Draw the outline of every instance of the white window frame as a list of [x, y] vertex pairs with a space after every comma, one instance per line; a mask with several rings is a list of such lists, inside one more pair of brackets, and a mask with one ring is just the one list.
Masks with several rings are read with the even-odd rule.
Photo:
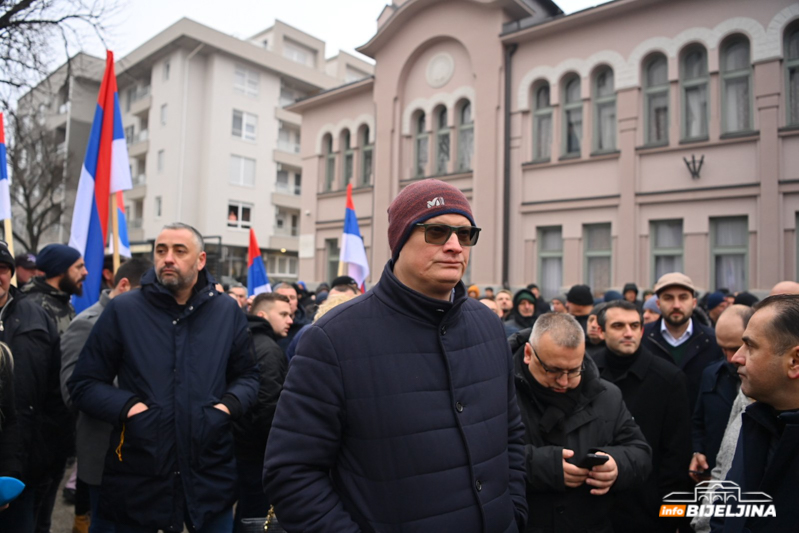
[[[787, 28], [784, 38], [784, 59], [785, 77], [786, 125], [791, 126], [799, 126], [799, 90], [794, 94], [791, 93], [790, 79], [792, 71], [795, 77], [799, 78], [799, 45], [795, 56], [790, 56], [790, 46], [791, 36], [799, 40], [799, 22], [794, 22]], [[796, 114], [792, 114], [795, 108]]]
[[167, 124], [168, 112], [168, 105], [165, 103], [161, 105], [160, 110], [160, 121], [161, 125], [165, 125]]
[[252, 97], [257, 97], [259, 92], [259, 73], [256, 71], [240, 65], [235, 65], [234, 70], [234, 90], [242, 94]]
[[[582, 88], [582, 81], [579, 75], [573, 74], [564, 79], [563, 83], [562, 108], [562, 131], [561, 135], [562, 147], [561, 151], [563, 157], [580, 157], [582, 153], [583, 143], [583, 127], [584, 129], [583, 103], [581, 94]], [[580, 111], [580, 122], [579, 131], [577, 135], [579, 145], [577, 150], [570, 151], [568, 145], [569, 137], [568, 124], [569, 126], [568, 113], [572, 111]], [[578, 91], [578, 98], [576, 102], [569, 102], [567, 98], [569, 86], [573, 82], [577, 83]]]
[[[561, 263], [561, 269], [560, 274], [561, 286], [563, 282], [563, 259], [564, 255], [563, 248], [563, 237], [562, 226], [546, 226], [537, 228], [538, 238], [538, 278], [541, 291], [544, 298], [547, 299], [555, 296], [560, 293], [561, 287], [550, 288], [545, 286], [543, 275], [544, 271], [543, 264], [548, 259], [560, 259]], [[544, 250], [544, 233], [556, 231], [560, 233], [560, 242], [561, 246], [559, 250]]]
[[[680, 94], [681, 116], [681, 140], [684, 142], [699, 141], [706, 140], [709, 135], [710, 96], [708, 62], [708, 52], [702, 45], [694, 44], [688, 47], [681, 53], [679, 62], [680, 68], [680, 86], [681, 90]], [[687, 94], [689, 91], [700, 87], [704, 87], [705, 101], [705, 112], [702, 118], [701, 126], [699, 134], [691, 136], [688, 130], [688, 101]], [[700, 51], [703, 55], [704, 65], [704, 74], [695, 78], [687, 79], [686, 66], [688, 56], [695, 51]]]
[[372, 184], [373, 169], [374, 161], [374, 147], [369, 140], [370, 130], [368, 126], [363, 129], [362, 145], [361, 150], [361, 185], [368, 186]]
[[342, 176], [343, 184], [342, 188], [346, 188], [349, 183], [353, 180], [355, 170], [354, 165], [355, 161], [354, 156], [354, 150], [352, 142], [352, 135], [349, 129], [345, 129], [342, 133], [341, 139], [343, 156], [342, 161]]
[[[256, 160], [242, 156], [231, 154], [229, 165], [229, 183], [232, 185], [252, 188], [255, 186], [256, 168]], [[247, 171], [248, 164], [251, 165], [251, 176], [248, 180]]]
[[[255, 142], [257, 139], [257, 125], [258, 119], [257, 115], [235, 109], [233, 111], [233, 121], [231, 133], [233, 137], [248, 141]], [[237, 132], [235, 128], [235, 123], [237, 115], [240, 115], [241, 119], [241, 130]]]
[[[710, 217], [710, 273], [711, 287], [718, 288], [718, 282], [716, 274], [716, 259], [721, 256], [730, 255], [744, 255], [743, 265], [744, 271], [743, 287], [739, 288], [731, 287], [725, 287], [734, 292], [740, 290], [748, 290], [749, 284], [749, 236], [748, 215], [741, 216], [715, 217]], [[716, 243], [717, 229], [719, 222], [730, 220], [739, 220], [745, 222], [746, 232], [744, 236], [744, 245], [740, 246], [718, 246]]]
[[[724, 44], [721, 50], [720, 64], [721, 90], [721, 109], [722, 134], [746, 132], [753, 130], [753, 91], [751, 59], [751, 43], [745, 36], [738, 34], [727, 39]], [[748, 122], [742, 128], [738, 129], [732, 130], [727, 122], [727, 84], [743, 79], [745, 79], [747, 84], [747, 100], [744, 104], [747, 109], [747, 114]], [[725, 70], [726, 61], [725, 57], [731, 47], [740, 43], [745, 43], [747, 48], [747, 64], [745, 68], [731, 71]]]
[[[437, 125], [436, 131], [435, 154], [435, 170], [434, 174], [439, 175], [443, 175], [449, 172], [451, 153], [451, 140], [450, 129], [448, 125], [448, 112], [445, 106], [441, 106], [438, 110], [435, 117]], [[441, 157], [442, 159], [441, 142], [445, 137], [447, 140], [447, 148], [446, 159], [442, 164]]]
[[158, 173], [160, 173], [164, 171], [165, 163], [165, 151], [166, 150], [162, 149], [157, 152], [157, 169]]
[[154, 199], [154, 213], [155, 217], [160, 218], [162, 215], [162, 196], [156, 196]]
[[[553, 122], [553, 108], [551, 104], [551, 88], [548, 82], [542, 82], [537, 86], [533, 92], [533, 103], [534, 107], [533, 118], [533, 162], [544, 162], [551, 161]], [[549, 122], [549, 147], [540, 146], [538, 137], [541, 130], [540, 124], [547, 118]], [[545, 104], [539, 101], [539, 94], [544, 90], [548, 91]]]
[[[613, 245], [612, 224], [609, 222], [605, 223], [592, 223], [583, 225], [583, 238], [584, 282], [590, 286], [592, 291], [607, 290], [614, 283], [613, 268]], [[608, 287], [596, 287], [591, 284], [589, 273], [589, 259], [603, 257], [609, 258], [609, 274]], [[589, 240], [588, 235], [590, 230], [598, 227], [607, 227], [609, 234], [609, 248], [601, 250], [588, 250]]]
[[171, 64], [169, 58], [167, 58], [166, 60], [165, 58], [162, 68], [162, 81], [165, 81], [163, 82], [169, 81], [170, 77]]
[[[247, 229], [251, 228], [253, 223], [252, 218], [254, 210], [254, 205], [250, 203], [232, 200], [228, 200], [228, 208], [226, 212], [226, 221], [228, 229]], [[237, 207], [237, 221], [230, 221], [228, 218], [232, 207]], [[243, 210], [249, 208], [249, 221], [242, 221], [244, 211]]]
[[[417, 114], [415, 123], [416, 127], [414, 138], [414, 160], [413, 177], [423, 177], [427, 175], [427, 169], [429, 165], [429, 135], [426, 130], [426, 119], [424, 111]], [[421, 159], [424, 154], [424, 160]]]
[[[596, 72], [593, 81], [592, 86], [594, 95], [593, 102], [594, 113], [593, 120], [593, 151], [596, 153], [606, 153], [616, 151], [618, 143], [616, 105], [616, 96], [614, 72], [610, 67], [603, 67]], [[607, 140], [609, 145], [600, 147], [602, 140], [601, 109], [613, 107], [613, 139]], [[612, 89], [611, 94], [602, 96], [599, 95], [599, 76], [608, 74]]]
[[[654, 54], [646, 61], [643, 71], [644, 93], [645, 102], [644, 119], [645, 131], [644, 129], [645, 145], [650, 146], [669, 145], [670, 89], [670, 85], [668, 79], [668, 60], [663, 54]], [[654, 99], [665, 96], [666, 110], [664, 139], [655, 139], [650, 136], [651, 129], [650, 124], [654, 113], [653, 104]], [[666, 79], [664, 83], [659, 85], [649, 85], [649, 71], [657, 61], [664, 63], [666, 74]]]
[[[474, 117], [474, 110], [471, 102], [467, 100], [458, 107], [458, 151], [457, 170], [461, 172], [471, 171], [473, 167], [474, 150], [475, 142]], [[467, 154], [467, 148], [464, 140], [468, 132], [471, 134], [471, 152]], [[467, 111], [468, 113], [468, 121], [467, 118]]]
[[336, 155], [333, 149], [333, 143], [332, 134], [329, 134], [327, 144], [326, 142], [325, 163], [325, 171], [324, 192], [329, 192], [334, 189], [335, 181], [335, 163]]
[[[654, 280], [658, 280], [657, 269], [657, 259], [660, 257], [679, 257], [681, 261], [683, 271], [685, 267], [684, 246], [685, 246], [684, 233], [684, 223], [683, 219], [661, 219], [659, 220], [650, 220], [650, 238], [651, 266], [650, 279]], [[657, 240], [657, 227], [661, 224], [674, 224], [678, 222], [680, 226], [681, 242], [680, 247], [671, 247], [659, 246]]]

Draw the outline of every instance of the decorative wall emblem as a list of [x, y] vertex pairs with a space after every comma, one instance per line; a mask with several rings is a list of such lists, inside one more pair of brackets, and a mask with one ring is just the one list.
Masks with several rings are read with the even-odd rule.
[[454, 61], [451, 55], [447, 53], [439, 53], [430, 59], [427, 67], [426, 78], [429, 85], [434, 88], [439, 88], [445, 85], [452, 77], [454, 70]]

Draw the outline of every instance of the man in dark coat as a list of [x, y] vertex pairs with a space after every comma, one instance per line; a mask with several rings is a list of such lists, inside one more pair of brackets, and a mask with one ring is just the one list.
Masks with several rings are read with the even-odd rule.
[[278, 344], [285, 353], [292, 340], [304, 326], [311, 323], [311, 319], [307, 317], [305, 308], [299, 305], [298, 293], [296, 288], [292, 284], [285, 282], [279, 282], [273, 289], [274, 292], [286, 296], [290, 301], [292, 316], [292, 323], [287, 335], [278, 340]]
[[263, 484], [279, 518], [288, 531], [319, 532], [456, 531], [460, 533], [514, 533], [524, 526], [527, 510], [524, 492], [523, 429], [515, 397], [511, 359], [502, 325], [485, 305], [467, 296], [462, 277], [478, 234], [468, 201], [460, 190], [437, 179], [417, 180], [401, 191], [389, 208], [389, 242], [392, 254], [379, 282], [370, 291], [329, 311], [306, 331], [292, 360], [267, 444]]
[[[718, 319], [715, 330], [716, 341], [726, 358], [708, 366], [702, 374], [699, 393], [693, 414], [692, 425], [693, 456], [689, 468], [692, 478], [697, 482], [708, 479], [716, 463], [716, 457], [719, 451], [733, 404], [740, 388], [740, 379], [732, 359], [743, 343], [743, 333], [753, 312], [751, 308], [743, 305], [734, 305], [727, 308]], [[704, 471], [704, 475], [694, 473]]]
[[[32, 533], [40, 522], [39, 528], [48, 525], [52, 506], [46, 512], [45, 492], [37, 489], [48, 485], [59, 473], [63, 475], [63, 445], [68, 435], [62, 422], [70, 415], [62, 400], [59, 385], [60, 354], [58, 333], [55, 324], [43, 308], [29, 299], [21, 297], [20, 292], [10, 284], [14, 273], [14, 259], [4, 243], [0, 243], [0, 340], [10, 347], [14, 360], [14, 384], [17, 424], [20, 442], [15, 461], [21, 470], [21, 479], [27, 487], [6, 511], [0, 512], [0, 532]], [[38, 517], [46, 515], [47, 520], [38, 521]]]
[[661, 312], [661, 318], [645, 326], [643, 346], [652, 353], [673, 363], [685, 373], [687, 380], [691, 414], [694, 410], [702, 374], [709, 365], [723, 359], [723, 355], [717, 344], [713, 329], [699, 324], [692, 316], [697, 304], [694, 285], [690, 278], [684, 274], [675, 272], [662, 275], [654, 288], [658, 298], [657, 302]]
[[[584, 355], [585, 335], [579, 323], [571, 315], [551, 313], [540, 316], [527, 339], [528, 330], [515, 334], [509, 341], [513, 350], [517, 396], [526, 430], [527, 497], [529, 508], [528, 532], [611, 532], [610, 513], [616, 492], [641, 486], [651, 471], [651, 449], [626, 407], [619, 388], [599, 377], [597, 369], [591, 358]], [[577, 466], [589, 452], [608, 458], [606, 463], [591, 468], [581, 468]]]
[[118, 528], [135, 527], [137, 531], [181, 531], [184, 522], [197, 531], [225, 531], [233, 522], [232, 507], [236, 497], [236, 472], [231, 421], [247, 411], [255, 399], [258, 387], [258, 376], [245, 316], [234, 300], [216, 290], [214, 278], [204, 270], [206, 257], [201, 236], [192, 226], [176, 223], [165, 226], [155, 240], [154, 267], [143, 276], [141, 289], [123, 294], [109, 302], [92, 330], [68, 385], [74, 404], [90, 416], [114, 424], [101, 487], [100, 513], [116, 523]]
[[[79, 356], [93, 327], [109, 302], [117, 296], [139, 287], [144, 273], [152, 267], [152, 262], [143, 258], [136, 258], [124, 262], [117, 271], [112, 282], [113, 289], [105, 289], [101, 292], [99, 301], [78, 314], [61, 337], [61, 391], [66, 405], [73, 407], [67, 384], [73, 372]], [[76, 425], [76, 455], [78, 462], [77, 478], [79, 483], [84, 483], [89, 495], [91, 523], [94, 531], [113, 531], [113, 523], [109, 522], [99, 515], [98, 510], [104, 460], [108, 447], [113, 426], [106, 422], [92, 418], [79, 412]]]
[[690, 434], [691, 428], [687, 388], [684, 374], [672, 364], [655, 356], [641, 346], [643, 331], [643, 317], [636, 304], [628, 301], [615, 301], [607, 304], [597, 318], [606, 349], [593, 356], [601, 377], [619, 387], [625, 403], [652, 449], [652, 471], [643, 487], [629, 491], [617, 493], [612, 516], [614, 533], [658, 532], [673, 533], [675, 529], [675, 518], [658, 518], [664, 496], [674, 491], [686, 491], [693, 487], [684, 465], [691, 459]]
[[535, 315], [537, 299], [530, 289], [522, 289], [515, 294], [513, 300], [513, 307], [508, 315], [504, 320], [504, 325], [507, 337], [523, 329], [527, 329], [532, 327], [536, 319]]
[[581, 284], [573, 286], [568, 292], [566, 296], [567, 301], [566, 306], [568, 313], [574, 317], [582, 327], [584, 332], [587, 332], [587, 325], [588, 319], [594, 306], [594, 300], [591, 292], [591, 288], [587, 285]]
[[741, 492], [763, 492], [772, 498], [776, 516], [756, 517], [736, 516], [711, 518], [711, 531], [728, 533], [745, 531], [754, 533], [796, 531], [799, 520], [799, 453], [799, 334], [796, 327], [799, 322], [799, 295], [776, 295], [767, 298], [758, 303], [744, 333], [744, 344], [731, 361], [738, 365], [742, 392], [756, 401], [744, 411], [741, 430], [733, 462], [726, 479], [739, 485]]
[[236, 526], [240, 526], [240, 519], [266, 517], [270, 506], [263, 489], [262, 476], [265, 450], [275, 411], [288, 368], [288, 360], [276, 341], [286, 336], [292, 323], [290, 302], [287, 296], [273, 292], [259, 294], [254, 298], [247, 317], [249, 330], [252, 336], [256, 359], [260, 370], [260, 383], [257, 400], [252, 408], [233, 424], [238, 475], [239, 498], [236, 508]]

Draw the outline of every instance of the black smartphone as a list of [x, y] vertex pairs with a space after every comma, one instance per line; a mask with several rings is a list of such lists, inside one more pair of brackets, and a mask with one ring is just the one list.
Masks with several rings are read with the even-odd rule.
[[579, 468], [590, 469], [596, 466], [601, 465], [607, 462], [610, 456], [604, 455], [600, 455], [593, 453], [587, 453], [580, 461], [577, 465]]

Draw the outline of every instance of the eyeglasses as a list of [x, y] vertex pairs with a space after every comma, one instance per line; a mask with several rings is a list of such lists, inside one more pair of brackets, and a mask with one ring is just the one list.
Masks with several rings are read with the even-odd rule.
[[454, 232], [456, 234], [458, 241], [461, 246], [474, 246], [477, 242], [481, 228], [472, 226], [452, 226], [441, 224], [426, 224], [420, 223], [415, 225], [424, 228], [425, 236], [425, 242], [429, 244], [442, 245], [446, 244]]
[[556, 380], [565, 374], [570, 379], [578, 377], [585, 369], [585, 365], [584, 361], [578, 369], [566, 370], [547, 367], [537, 354], [531, 343], [526, 343], [530, 346], [531, 350], [547, 375], [553, 376]]

